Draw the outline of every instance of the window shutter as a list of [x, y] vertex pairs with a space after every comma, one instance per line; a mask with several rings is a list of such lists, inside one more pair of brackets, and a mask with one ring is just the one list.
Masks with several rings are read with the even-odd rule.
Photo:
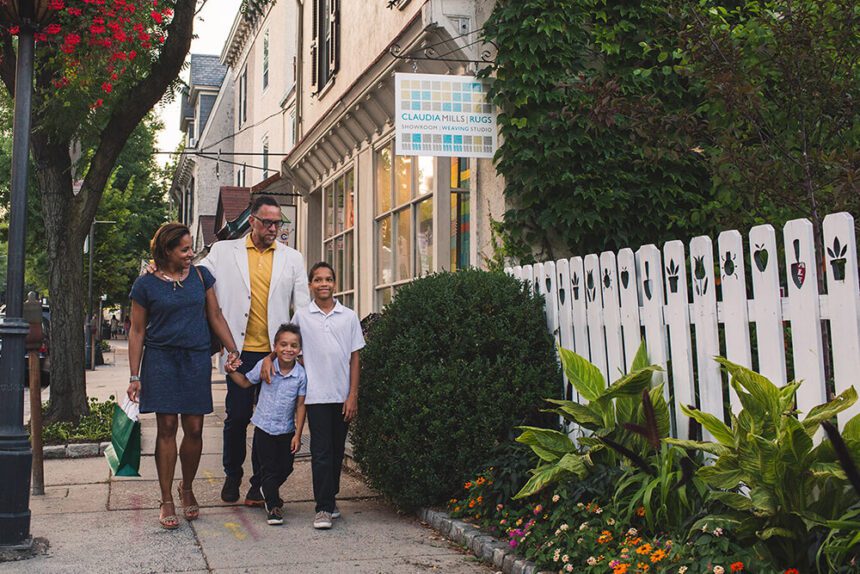
[[337, 71], [339, 66], [339, 6], [340, 0], [330, 0], [329, 9], [329, 43], [327, 52], [328, 60], [328, 78], [332, 77]]
[[311, 92], [314, 93], [318, 91], [318, 75], [319, 70], [318, 53], [319, 31], [319, 4], [320, 0], [313, 0], [312, 5], [312, 36], [310, 46], [311, 74]]

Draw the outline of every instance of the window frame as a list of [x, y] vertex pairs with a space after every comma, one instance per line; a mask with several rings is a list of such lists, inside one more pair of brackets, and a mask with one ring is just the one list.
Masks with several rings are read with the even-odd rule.
[[[395, 164], [397, 155], [393, 137], [374, 147], [373, 160], [374, 185], [373, 194], [374, 243], [375, 263], [373, 274], [374, 307], [378, 310], [385, 305], [385, 293], [389, 292], [392, 298], [398, 287], [409, 283], [422, 276], [418, 269], [419, 257], [417, 228], [420, 205], [425, 202], [433, 202], [437, 200], [435, 189], [439, 175], [437, 158], [432, 156], [400, 156], [411, 158], [413, 163], [410, 172], [410, 199], [398, 204], [397, 199]], [[409, 277], [399, 280], [396, 275], [398, 251], [395, 241], [397, 240], [400, 214], [408, 211], [409, 215], [410, 236], [409, 261]], [[391, 195], [391, 204], [387, 210], [379, 212], [378, 168], [379, 156], [383, 149], [388, 149], [391, 157], [390, 178], [389, 188]], [[391, 279], [387, 282], [383, 282], [380, 277], [381, 271], [379, 254], [382, 221], [391, 219]], [[427, 194], [422, 195], [418, 193], [419, 185], [419, 157], [429, 157], [434, 163], [434, 184]], [[429, 248], [432, 258], [430, 268], [426, 273], [432, 273], [439, 267], [436, 258], [436, 243], [439, 239], [436, 232], [435, 210], [431, 207], [433, 232], [433, 241]]]
[[247, 120], [247, 109], [248, 93], [247, 86], [248, 82], [247, 73], [247, 65], [243, 67], [239, 80], [239, 98], [238, 115], [238, 126], [242, 127]]
[[[351, 260], [347, 263], [345, 255], [341, 275], [337, 279], [338, 290], [332, 295], [340, 300], [347, 307], [354, 308], [357, 303], [356, 296], [357, 287], [356, 266], [356, 259], [358, 248], [356, 244], [357, 198], [355, 167], [350, 164], [330, 178], [317, 189], [321, 195], [322, 217], [321, 234], [322, 242], [322, 255], [324, 260], [328, 261], [328, 245], [341, 239], [344, 253], [348, 235], [351, 241], [352, 249]], [[337, 221], [332, 222], [332, 234], [328, 233], [328, 197], [333, 201], [332, 213], [336, 214], [336, 203], [335, 196], [337, 183], [342, 181], [344, 185], [344, 201], [342, 214], [343, 222], [339, 231]], [[347, 228], [347, 203], [346, 181], [351, 174], [352, 190], [352, 216], [351, 225]], [[347, 286], [344, 282], [344, 276], [347, 264], [350, 268], [349, 275], [351, 285]], [[329, 261], [332, 266], [337, 269], [336, 261]], [[344, 303], [347, 298], [351, 304]]]
[[265, 93], [269, 85], [269, 73], [270, 65], [269, 58], [270, 42], [269, 29], [266, 29], [263, 35], [262, 58], [262, 92]]

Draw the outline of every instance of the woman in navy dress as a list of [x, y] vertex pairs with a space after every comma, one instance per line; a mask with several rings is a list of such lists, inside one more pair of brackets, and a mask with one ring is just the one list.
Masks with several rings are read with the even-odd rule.
[[166, 223], [159, 228], [151, 242], [151, 253], [159, 271], [139, 276], [131, 290], [132, 309], [129, 341], [130, 383], [127, 396], [140, 403], [141, 413], [156, 413], [157, 431], [155, 458], [161, 493], [159, 524], [167, 530], [179, 527], [172, 493], [177, 454], [176, 433], [180, 419], [184, 434], [179, 451], [182, 477], [178, 492], [186, 520], [199, 517], [199, 509], [192, 487], [202, 452], [203, 415], [212, 413], [210, 328], [230, 353], [228, 360], [236, 365], [239, 356], [234, 340], [222, 315], [213, 288], [215, 279], [206, 268], [192, 266], [193, 253], [188, 226], [177, 223]]

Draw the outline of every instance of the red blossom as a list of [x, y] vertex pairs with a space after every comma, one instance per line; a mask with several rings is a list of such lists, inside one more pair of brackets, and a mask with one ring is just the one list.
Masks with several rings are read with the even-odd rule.
[[44, 31], [46, 34], [53, 35], [58, 34], [61, 30], [61, 26], [56, 23], [52, 23], [45, 27]]
[[113, 88], [112, 84], [108, 82], [104, 82], [101, 86], [103, 91], [106, 93], [111, 93]]
[[154, 21], [155, 20], [159, 24], [163, 22], [163, 18], [161, 13], [154, 11], [150, 14]]
[[102, 107], [104, 102], [102, 98], [98, 98], [91, 106], [91, 108], [96, 109]]
[[14, 36], [15, 36], [19, 34], [20, 30], [19, 26], [15, 25], [9, 28], [9, 33]]
[[71, 16], [81, 16], [83, 11], [79, 8], [70, 7], [65, 11]]
[[48, 7], [49, 9], [54, 10], [61, 10], [65, 7], [64, 0], [50, 0]]

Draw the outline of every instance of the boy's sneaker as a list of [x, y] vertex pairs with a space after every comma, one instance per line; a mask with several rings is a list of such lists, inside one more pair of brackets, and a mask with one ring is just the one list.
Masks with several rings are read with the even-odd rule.
[[267, 519], [267, 524], [272, 525], [282, 525], [284, 522], [283, 515], [283, 511], [282, 507], [274, 507], [270, 510], [268, 510]]
[[335, 505], [332, 513], [331, 514], [331, 518], [334, 519], [339, 519], [341, 516], [341, 512], [338, 507], [339, 506]]
[[325, 511], [321, 511], [316, 513], [314, 520], [313, 525], [315, 529], [330, 529], [332, 526], [332, 514]]
[[252, 487], [248, 491], [245, 498], [244, 503], [245, 506], [254, 507], [263, 507], [265, 503], [260, 487]]
[[233, 503], [239, 500], [239, 489], [241, 482], [241, 478], [229, 477], [228, 475], [225, 480], [221, 493], [221, 499], [227, 503]]

